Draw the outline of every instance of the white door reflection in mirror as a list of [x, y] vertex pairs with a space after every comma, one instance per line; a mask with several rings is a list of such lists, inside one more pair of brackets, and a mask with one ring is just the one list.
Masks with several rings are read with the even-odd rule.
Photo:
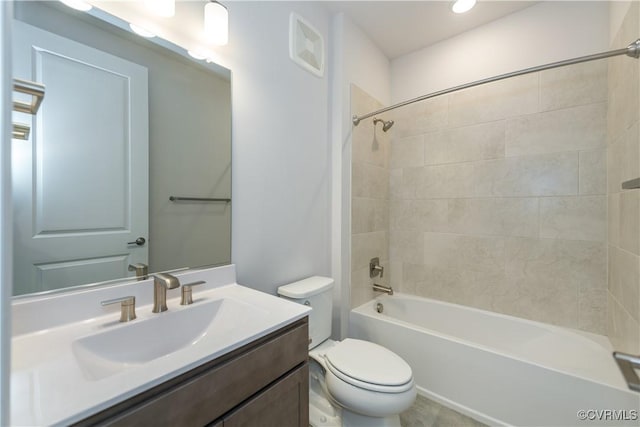
[[43, 83], [45, 87], [45, 98], [37, 115], [31, 117], [16, 113], [15, 121], [31, 123], [32, 131], [29, 141], [12, 141], [12, 167], [14, 215], [14, 294], [19, 295], [120, 278], [133, 274], [127, 271], [129, 264], [148, 263], [148, 245], [133, 243], [140, 237], [148, 240], [148, 97], [147, 68], [20, 22], [14, 20], [14, 76]]

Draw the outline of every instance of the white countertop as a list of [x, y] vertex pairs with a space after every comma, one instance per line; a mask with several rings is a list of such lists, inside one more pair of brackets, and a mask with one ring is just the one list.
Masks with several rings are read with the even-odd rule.
[[[78, 421], [253, 341], [308, 315], [310, 308], [236, 284], [233, 269], [233, 283], [222, 283], [229, 280], [218, 280], [208, 274], [224, 273], [229, 278], [227, 267], [183, 275], [180, 280], [183, 284], [193, 280], [209, 279], [207, 286], [193, 288], [194, 305], [180, 307], [179, 298], [171, 290], [167, 302], [169, 312], [151, 314], [151, 304], [136, 306], [138, 318], [128, 323], [119, 323], [119, 307], [106, 309], [99, 307], [99, 302], [107, 297], [110, 291], [90, 290], [80, 299], [72, 302], [90, 302], [101, 315], [79, 319], [67, 314], [73, 307], [65, 303], [65, 293], [50, 297], [19, 300], [14, 311], [14, 321], [21, 316], [26, 320], [26, 313], [35, 314], [38, 310], [46, 312], [52, 307], [65, 310], [63, 323], [52, 318], [53, 328], [38, 328], [43, 325], [42, 319], [33, 321], [29, 326], [15, 327], [12, 342], [11, 405], [11, 426], [66, 425]], [[235, 322], [226, 322], [220, 334], [200, 334], [198, 339], [177, 351], [141, 364], [132, 364], [118, 372], [99, 378], [89, 373], [79, 364], [72, 345], [78, 338], [126, 327], [134, 322], [153, 321], [153, 316], [179, 316], [180, 311], [212, 304], [219, 299], [231, 300], [235, 310], [246, 306], [246, 319], [238, 317]], [[118, 287], [116, 296], [126, 296], [130, 290], [140, 291], [139, 283]], [[139, 345], [163, 338], [162, 329], [154, 336], [146, 337]], [[144, 286], [145, 292], [150, 290], [148, 286]], [[68, 298], [77, 297], [69, 293]], [[24, 333], [16, 334], [16, 330]]]

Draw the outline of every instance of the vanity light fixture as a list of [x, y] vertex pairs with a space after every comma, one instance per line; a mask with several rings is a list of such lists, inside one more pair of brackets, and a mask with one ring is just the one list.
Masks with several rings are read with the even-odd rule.
[[204, 14], [204, 32], [207, 40], [216, 45], [222, 46], [228, 44], [228, 11], [226, 7], [217, 1], [211, 0], [205, 5]]
[[132, 31], [142, 37], [147, 38], [152, 38], [156, 36], [155, 34], [145, 29], [134, 24], [130, 23], [129, 26]]
[[476, 2], [476, 0], [456, 0], [452, 6], [452, 11], [459, 14], [464, 13], [470, 10], [475, 6]]
[[146, 5], [148, 9], [152, 10], [156, 15], [167, 18], [172, 18], [175, 14], [175, 0], [145, 0]]
[[71, 8], [81, 11], [86, 12], [92, 9], [92, 6], [86, 2], [82, 0], [60, 0], [62, 3]]

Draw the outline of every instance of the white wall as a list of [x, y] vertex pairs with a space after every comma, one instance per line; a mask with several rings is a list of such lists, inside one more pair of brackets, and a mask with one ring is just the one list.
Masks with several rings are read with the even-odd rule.
[[[279, 285], [314, 274], [331, 276], [336, 280], [335, 295], [334, 337], [345, 336], [349, 306], [349, 288], [341, 286], [343, 271], [348, 279], [349, 266], [343, 267], [344, 256], [348, 256], [350, 205], [344, 206], [342, 200], [350, 200], [350, 84], [355, 83], [386, 104], [390, 101], [390, 76], [389, 61], [358, 27], [341, 14], [332, 18], [322, 3], [256, 2], [229, 2], [230, 44], [222, 53], [221, 64], [232, 69], [233, 113], [232, 193], [233, 197], [232, 234], [232, 260], [237, 266], [239, 283], [274, 294]], [[288, 59], [288, 19], [291, 11], [296, 11], [319, 30], [325, 38], [328, 65], [323, 78], [314, 77]], [[345, 251], [342, 236], [347, 236]]]
[[0, 246], [0, 389], [0, 425], [9, 425], [10, 405], [10, 357], [11, 321], [10, 300], [12, 288], [12, 229], [10, 164], [11, 160], [11, 146], [9, 133], [11, 126], [11, 109], [9, 108], [12, 94], [11, 85], [11, 39], [9, 35], [13, 13], [11, 2], [0, 2], [0, 166], [0, 175], [2, 179], [0, 185]]
[[501, 19], [407, 55], [394, 59], [391, 65], [391, 84], [392, 102], [399, 102], [438, 90], [520, 69], [608, 50], [609, 30], [609, 11], [607, 2], [561, 2], [547, 1], [535, 5]]
[[631, 5], [632, 1], [609, 1], [609, 43], [613, 42]]
[[[347, 97], [346, 103], [343, 107], [348, 108], [350, 103], [348, 99], [351, 84], [355, 84], [381, 102], [387, 104], [391, 99], [390, 76], [390, 64], [389, 60], [380, 49], [350, 18], [343, 13], [334, 16], [334, 22], [341, 26], [343, 38], [342, 42], [343, 72], [343, 88]], [[343, 133], [349, 133], [352, 125], [349, 121], [343, 128]]]
[[232, 129], [232, 262], [236, 264], [239, 283], [270, 293], [275, 293], [277, 286], [312, 275], [330, 275], [330, 218], [331, 166], [330, 162], [328, 76], [319, 78], [304, 70], [289, 59], [288, 52], [289, 15], [294, 10], [319, 30], [328, 41], [330, 14], [322, 4], [279, 2], [228, 2], [230, 22], [230, 43], [226, 50], [228, 63], [222, 63], [232, 69], [233, 124]]
[[332, 21], [331, 62], [332, 73], [331, 88], [332, 121], [331, 125], [333, 174], [332, 195], [332, 276], [336, 282], [334, 293], [333, 336], [340, 339], [346, 335], [350, 308], [350, 291], [351, 193], [351, 133], [352, 127], [350, 105], [350, 92], [351, 84], [355, 84], [386, 105], [390, 100], [390, 67], [389, 60], [373, 42], [343, 13], [334, 16]]

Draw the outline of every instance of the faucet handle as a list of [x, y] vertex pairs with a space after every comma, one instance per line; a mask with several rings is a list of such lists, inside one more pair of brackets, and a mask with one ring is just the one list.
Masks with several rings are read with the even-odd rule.
[[207, 282], [203, 281], [195, 281], [197, 282], [187, 283], [189, 284], [184, 284], [181, 289], [181, 300], [180, 304], [183, 305], [189, 305], [193, 303], [192, 296], [192, 287], [198, 285], [204, 284]]
[[135, 309], [135, 296], [126, 296], [124, 297], [117, 298], [101, 301], [101, 306], [113, 305], [111, 304], [121, 303], [121, 313], [120, 322], [127, 322], [136, 318]]
[[138, 281], [145, 280], [148, 278], [148, 265], [147, 265], [143, 263], [135, 263], [137, 264], [132, 264], [128, 265], [128, 271], [135, 271], [136, 275], [136, 277]]
[[384, 271], [384, 267], [381, 266], [380, 263], [379, 257], [375, 257], [370, 260], [369, 267], [370, 278], [373, 278], [378, 276], [379, 274], [380, 278], [383, 278]]

